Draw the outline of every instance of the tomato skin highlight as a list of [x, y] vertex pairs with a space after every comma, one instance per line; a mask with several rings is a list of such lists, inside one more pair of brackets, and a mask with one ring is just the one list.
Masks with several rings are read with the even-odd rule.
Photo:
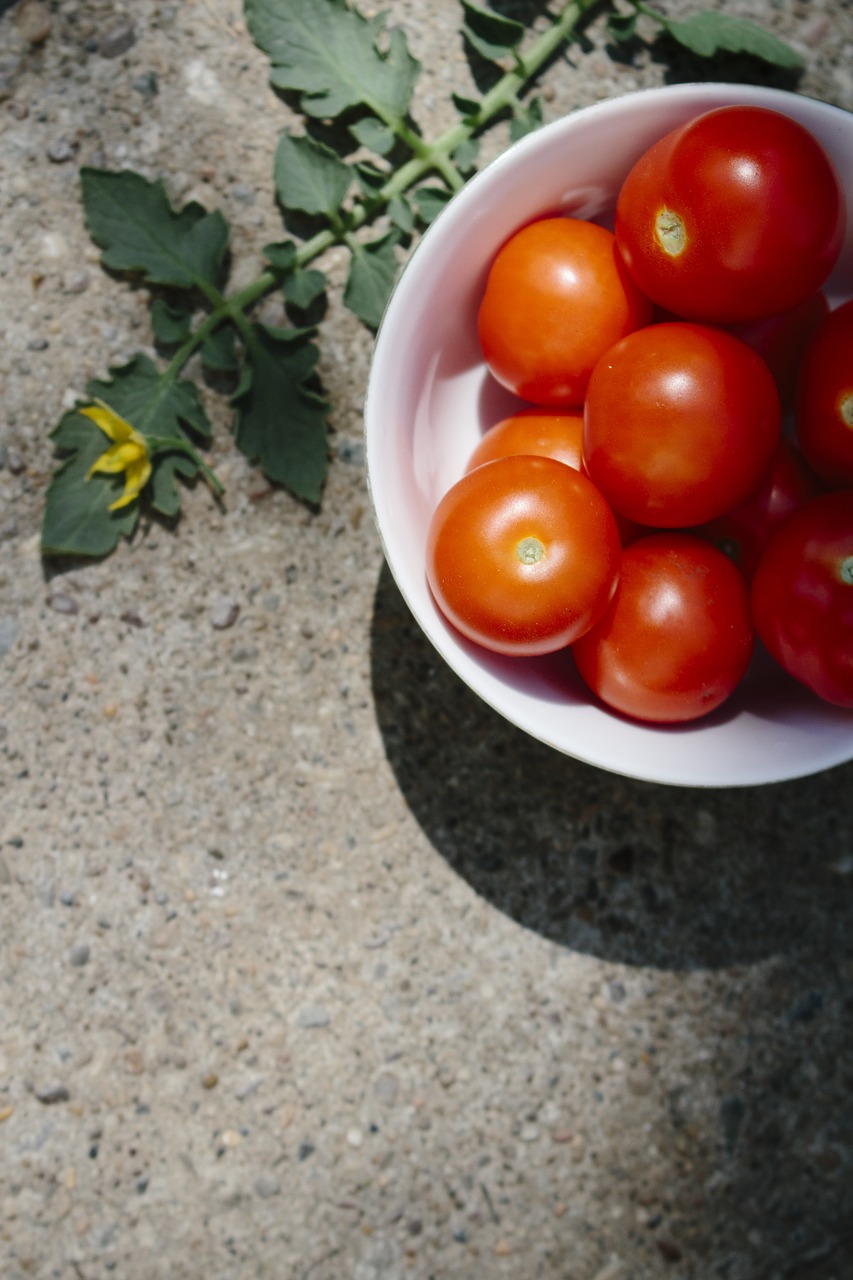
[[555, 408], [573, 408], [582, 404], [591, 371], [598, 358], [612, 343], [651, 320], [652, 306], [633, 282], [618, 253], [613, 233], [597, 224], [567, 217], [549, 217], [527, 224], [505, 242], [492, 263], [478, 313], [478, 334], [485, 362], [497, 381], [531, 404]]
[[826, 701], [853, 710], [853, 490], [827, 493], [798, 509], [775, 531], [761, 557], [751, 587], [751, 602], [754, 622], [759, 637], [776, 661], [790, 674]]
[[746, 673], [754, 645], [748, 590], [741, 574], [723, 553], [704, 541], [682, 532], [665, 532], [643, 536], [624, 550], [618, 590], [602, 619], [571, 647], [576, 665], [584, 682], [610, 708], [634, 719], [658, 723], [678, 723], [698, 719], [724, 703]]
[[769, 465], [781, 432], [781, 410], [776, 384], [765, 362], [745, 344], [720, 329], [683, 322], [665, 322], [634, 332], [611, 348], [596, 366], [589, 385], [585, 406], [583, 456], [588, 475], [619, 514], [644, 525], [662, 528], [685, 527], [713, 520], [743, 500], [759, 483]]
[[758, 487], [742, 502], [713, 521], [689, 531], [707, 539], [724, 552], [743, 573], [747, 581], [751, 581], [761, 555], [774, 530], [793, 512], [825, 491], [825, 487], [808, 466], [796, 445], [783, 435], [779, 441], [768, 470]]
[[615, 519], [605, 501], [585, 476], [553, 458], [518, 455], [490, 461], [464, 475], [440, 500], [429, 525], [427, 545], [427, 578], [434, 597], [445, 618], [469, 639], [497, 653], [515, 656], [536, 656], [565, 647], [591, 626], [607, 607], [618, 581], [621, 547]]
[[[821, 288], [837, 259], [843, 240], [846, 215], [844, 195], [834, 167], [820, 144], [801, 124], [778, 112], [753, 106], [726, 106], [703, 114], [660, 139], [640, 157], [625, 179], [617, 199], [615, 232], [620, 251], [639, 288], [659, 305], [684, 318], [724, 325], [775, 314], [795, 307]], [[679, 253], [666, 252], [656, 229], [663, 214], [683, 226], [682, 247]]]
[[796, 434], [800, 446], [812, 469], [833, 489], [853, 487], [853, 298], [830, 313], [814, 335], [801, 362], [795, 410]]

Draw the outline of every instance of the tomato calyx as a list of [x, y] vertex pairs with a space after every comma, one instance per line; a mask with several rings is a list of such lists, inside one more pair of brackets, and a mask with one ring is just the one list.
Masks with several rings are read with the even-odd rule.
[[853, 586], [853, 556], [848, 556], [840, 565], [839, 575], [841, 579], [845, 584]]
[[516, 554], [520, 562], [525, 565], [534, 565], [543, 559], [545, 555], [545, 548], [541, 540], [534, 536], [528, 536], [519, 541], [516, 547]]
[[655, 240], [666, 255], [673, 258], [679, 257], [683, 252], [687, 243], [687, 234], [683, 219], [674, 211], [664, 206], [657, 214], [655, 221]]

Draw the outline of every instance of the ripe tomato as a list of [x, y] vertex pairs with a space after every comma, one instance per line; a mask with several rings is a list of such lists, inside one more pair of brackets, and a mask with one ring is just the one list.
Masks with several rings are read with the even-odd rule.
[[603, 498], [585, 476], [552, 458], [521, 455], [497, 459], [468, 472], [445, 494], [435, 510], [428, 530], [427, 577], [436, 601], [447, 619], [466, 637], [498, 653], [523, 656], [544, 654], [566, 646], [586, 630], [605, 610], [617, 583], [621, 550], [615, 519]]
[[830, 703], [853, 709], [853, 490], [823, 494], [793, 513], [773, 534], [758, 564], [751, 590], [753, 618], [760, 639], [784, 669]]
[[583, 415], [581, 411], [558, 411], [530, 408], [512, 415], [493, 425], [481, 439], [469, 458], [466, 470], [470, 470], [477, 466], [500, 457], [523, 454], [552, 457], [580, 471], [582, 463]]
[[724, 331], [702, 325], [674, 322], [655, 325], [634, 332], [611, 348], [595, 367], [586, 398], [583, 452], [587, 473], [618, 513], [645, 525], [669, 528], [708, 522], [744, 499], [760, 480], [770, 462], [780, 434], [781, 414], [777, 388], [767, 365], [748, 346]]
[[599, 622], [571, 647], [582, 680], [610, 707], [630, 717], [653, 722], [683, 722], [703, 716], [724, 702], [744, 675], [751, 657], [754, 641], [747, 587], [741, 574], [723, 554], [709, 543], [681, 532], [663, 532], [642, 537], [624, 550], [619, 586], [611, 604]]
[[773, 531], [794, 511], [824, 491], [824, 487], [807, 465], [796, 445], [785, 437], [781, 437], [768, 470], [758, 487], [741, 503], [715, 520], [691, 530], [696, 535], [706, 538], [726, 554], [741, 569], [748, 581], [752, 579], [761, 554]]
[[832, 488], [853, 488], [853, 298], [828, 315], [810, 343], [801, 363], [795, 414], [797, 436], [801, 449], [814, 470]]
[[655, 301], [683, 318], [726, 324], [776, 314], [798, 305], [821, 287], [841, 250], [846, 214], [844, 197], [833, 166], [821, 145], [803, 126], [781, 113], [751, 106], [728, 106], [709, 111], [669, 133], [643, 154], [629, 173], [618, 195], [615, 232], [621, 253], [640, 289]]
[[630, 278], [616, 250], [613, 234], [596, 224], [566, 217], [544, 218], [524, 226], [503, 245], [491, 266], [478, 315], [478, 332], [484, 359], [495, 379], [532, 404], [561, 408], [577, 407], [582, 403], [590, 374], [598, 357], [614, 342], [651, 319], [651, 305]]
[[780, 314], [727, 327], [729, 331], [752, 347], [767, 363], [776, 381], [782, 405], [787, 406], [793, 402], [796, 390], [799, 366], [810, 341], [830, 310], [824, 294], [818, 292], [796, 307]]

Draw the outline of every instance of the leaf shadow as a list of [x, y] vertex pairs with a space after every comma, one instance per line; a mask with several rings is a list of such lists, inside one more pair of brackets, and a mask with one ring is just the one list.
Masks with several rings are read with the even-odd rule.
[[411, 811], [437, 852], [478, 894], [521, 925], [574, 950], [623, 963], [681, 970], [748, 963], [814, 940], [841, 939], [853, 924], [853, 895], [845, 894], [836, 859], [853, 845], [853, 812], [843, 801], [853, 784], [853, 764], [776, 786], [714, 790], [660, 786], [610, 774], [552, 750], [515, 728], [480, 700], [444, 663], [413, 619], [386, 565], [382, 567], [375, 596], [371, 643], [372, 684], [377, 720], [389, 762]]

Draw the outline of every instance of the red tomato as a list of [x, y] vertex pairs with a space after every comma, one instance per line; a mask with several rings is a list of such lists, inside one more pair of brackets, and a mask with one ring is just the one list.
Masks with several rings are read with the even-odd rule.
[[796, 432], [801, 449], [813, 469], [832, 488], [853, 488], [853, 299], [829, 314], [811, 341], [801, 364], [796, 406]]
[[563, 648], [586, 630], [605, 610], [617, 583], [621, 550], [614, 515], [587, 477], [552, 458], [521, 455], [497, 459], [470, 471], [445, 494], [435, 511], [428, 530], [427, 577], [436, 601], [447, 619], [465, 636], [491, 650], [508, 655], [537, 655]]
[[751, 580], [763, 549], [774, 530], [794, 511], [824, 491], [824, 487], [805, 462], [796, 446], [785, 437], [781, 437], [768, 470], [758, 487], [741, 503], [715, 520], [690, 531], [711, 541], [739, 567], [747, 579]]
[[645, 525], [669, 528], [708, 522], [743, 500], [760, 481], [770, 462], [780, 434], [781, 412], [776, 384], [765, 363], [748, 346], [723, 331], [706, 326], [678, 322], [657, 324], [634, 332], [610, 349], [597, 365], [590, 381], [586, 402], [583, 453], [587, 473], [618, 513]]
[[489, 429], [472, 452], [466, 470], [470, 470], [477, 466], [500, 457], [522, 454], [552, 457], [578, 470], [582, 469], [582, 453], [583, 415], [580, 410], [563, 412], [530, 408], [502, 420]]
[[844, 196], [832, 163], [819, 143], [803, 126], [781, 113], [751, 106], [730, 106], [712, 110], [674, 130], [650, 148], [633, 166], [618, 195], [615, 230], [618, 246], [639, 288], [655, 301], [683, 318], [726, 324], [777, 314], [800, 304], [823, 285], [841, 250], [846, 214]]
[[493, 376], [503, 385], [533, 404], [561, 408], [581, 406], [592, 369], [600, 355], [614, 342], [651, 319], [651, 305], [631, 280], [616, 250], [613, 233], [595, 224], [566, 217], [544, 218], [523, 227], [503, 245], [492, 264], [478, 315], [478, 331], [484, 358]]
[[776, 530], [765, 549], [754, 576], [751, 593], [753, 617], [758, 635], [772, 655], [788, 673], [808, 686], [825, 701], [853, 709], [853, 490], [824, 494], [799, 509]]
[[729, 331], [753, 348], [767, 363], [776, 381], [783, 407], [792, 404], [795, 395], [799, 366], [809, 342], [830, 311], [824, 294], [818, 292], [796, 307], [780, 314], [728, 327]]
[[578, 669], [586, 684], [610, 707], [630, 717], [653, 722], [683, 722], [703, 716], [723, 703], [745, 674], [753, 650], [754, 636], [750, 615], [748, 590], [741, 574], [719, 550], [702, 540], [680, 532], [665, 532], [642, 537], [624, 550], [619, 585], [613, 600], [601, 620], [571, 647]]

